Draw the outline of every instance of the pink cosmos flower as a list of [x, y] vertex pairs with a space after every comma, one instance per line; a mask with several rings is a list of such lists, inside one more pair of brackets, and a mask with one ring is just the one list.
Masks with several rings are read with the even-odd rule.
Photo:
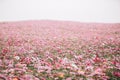
[[120, 72], [116, 72], [118, 71], [114, 72], [113, 71], [113, 75], [117, 77], [120, 77]]

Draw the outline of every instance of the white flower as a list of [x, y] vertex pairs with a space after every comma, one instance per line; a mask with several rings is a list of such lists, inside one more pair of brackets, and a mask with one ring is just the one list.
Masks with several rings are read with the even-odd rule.
[[78, 69], [78, 66], [75, 64], [73, 63], [70, 65], [76, 69]]
[[18, 56], [13, 57], [17, 60], [20, 60], [20, 57]]

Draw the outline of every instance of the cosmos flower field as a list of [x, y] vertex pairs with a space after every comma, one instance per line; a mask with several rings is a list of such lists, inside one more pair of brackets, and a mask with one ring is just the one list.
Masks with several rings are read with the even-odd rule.
[[120, 24], [111, 24], [89, 23], [72, 22], [68, 21], [52, 21], [42, 20], [40, 21], [34, 21], [12, 22], [1, 22], [0, 25], [0, 80], [120, 80]]

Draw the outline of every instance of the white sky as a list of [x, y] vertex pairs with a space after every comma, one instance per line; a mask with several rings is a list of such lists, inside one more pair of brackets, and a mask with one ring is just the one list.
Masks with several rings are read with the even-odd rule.
[[120, 22], [120, 0], [0, 0], [0, 21], [11, 21], [28, 20], [48, 20], [46, 19], [53, 20], [64, 20], [73, 21], [90, 22]]

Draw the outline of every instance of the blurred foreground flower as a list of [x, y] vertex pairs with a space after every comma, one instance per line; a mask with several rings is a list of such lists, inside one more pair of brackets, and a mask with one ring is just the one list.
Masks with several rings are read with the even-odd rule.
[[55, 77], [64, 78], [65, 74], [66, 73], [60, 72], [59, 72], [55, 74], [57, 76]]
[[13, 80], [21, 80], [19, 78], [15, 77], [13, 78], [11, 79]]

